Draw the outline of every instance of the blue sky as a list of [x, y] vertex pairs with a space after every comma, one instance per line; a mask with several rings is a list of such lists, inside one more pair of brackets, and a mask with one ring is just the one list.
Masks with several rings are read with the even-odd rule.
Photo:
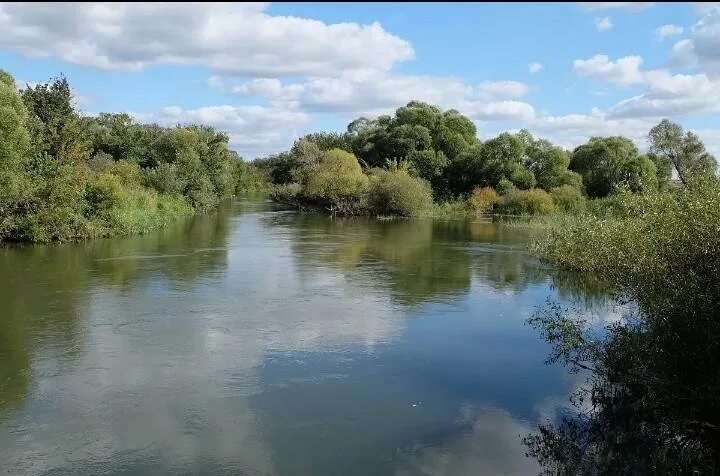
[[285, 149], [300, 135], [318, 129], [343, 130], [352, 118], [387, 113], [414, 98], [461, 110], [477, 123], [479, 136], [485, 138], [504, 130], [526, 128], [570, 148], [595, 135], [628, 135], [642, 148], [648, 128], [666, 116], [699, 133], [713, 153], [720, 154], [720, 15], [717, 4], [603, 3], [436, 4], [379, 3], [365, 4], [124, 4], [0, 4], [0, 66], [13, 74], [20, 83], [44, 81], [60, 73], [66, 74], [75, 91], [78, 106], [86, 113], [130, 111], [138, 120], [166, 124], [202, 122], [227, 131], [235, 148], [248, 159]]

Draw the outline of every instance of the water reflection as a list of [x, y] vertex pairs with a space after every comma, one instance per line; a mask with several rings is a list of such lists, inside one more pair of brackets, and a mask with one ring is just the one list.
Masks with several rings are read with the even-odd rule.
[[524, 475], [532, 463], [514, 459], [521, 447], [510, 435], [538, 418], [537, 404], [567, 393], [571, 386], [561, 370], [542, 365], [548, 349], [522, 321], [549, 295], [582, 296], [583, 283], [558, 278], [524, 252], [524, 232], [490, 223], [346, 220], [282, 211], [268, 204], [239, 201], [214, 214], [196, 217], [152, 235], [74, 245], [0, 249], [0, 458], [9, 473], [258, 474], [473, 474], [484, 471]]

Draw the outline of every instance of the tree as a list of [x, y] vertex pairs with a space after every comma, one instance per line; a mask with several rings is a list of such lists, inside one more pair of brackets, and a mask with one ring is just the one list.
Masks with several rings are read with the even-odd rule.
[[587, 143], [577, 147], [573, 153], [570, 168], [581, 175], [587, 194], [592, 197], [603, 197], [623, 189], [629, 189], [635, 192], [644, 192], [657, 188], [656, 169], [652, 161], [648, 158], [639, 156], [637, 148], [629, 139], [622, 137], [594, 137]]
[[689, 131], [684, 132], [681, 126], [664, 118], [660, 123], [651, 129], [648, 136], [651, 151], [663, 158], [670, 161], [675, 169], [681, 182], [686, 186], [703, 177], [715, 176], [717, 164], [715, 158], [705, 150], [705, 146], [697, 135]]
[[47, 83], [39, 84], [34, 87], [27, 86], [21, 94], [30, 117], [28, 125], [33, 138], [34, 154], [45, 153], [58, 160], [86, 160], [90, 154], [89, 143], [79, 123], [79, 118], [72, 104], [72, 93], [67, 79], [62, 76]]
[[30, 136], [26, 127], [27, 113], [12, 76], [0, 69], [0, 239], [12, 226], [11, 221], [22, 197], [27, 191], [25, 168], [30, 147]]
[[582, 183], [582, 178], [576, 173], [568, 170], [571, 159], [571, 153], [559, 147], [544, 139], [535, 139], [527, 131], [523, 130], [519, 134], [524, 140], [526, 144], [525, 151], [524, 164], [529, 170], [533, 172], [536, 178], [538, 187], [548, 190], [566, 185], [580, 187]]

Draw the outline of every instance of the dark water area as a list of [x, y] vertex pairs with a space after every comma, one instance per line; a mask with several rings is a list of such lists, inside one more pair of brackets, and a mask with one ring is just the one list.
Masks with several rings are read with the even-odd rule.
[[602, 322], [614, 315], [587, 286], [538, 262], [525, 250], [529, 234], [521, 228], [486, 222], [407, 220], [339, 219], [284, 210], [262, 201], [239, 200], [212, 214], [194, 217], [150, 235], [57, 246], [0, 247], [0, 472], [15, 474], [468, 475], [521, 475], [537, 473], [535, 462], [526, 458], [519, 438], [556, 414], [578, 382], [562, 368], [543, 364], [550, 349], [524, 321], [548, 299], [586, 303], [587, 313]]

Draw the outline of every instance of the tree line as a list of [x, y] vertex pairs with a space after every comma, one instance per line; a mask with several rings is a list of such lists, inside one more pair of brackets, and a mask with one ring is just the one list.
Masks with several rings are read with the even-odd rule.
[[[648, 153], [641, 153], [630, 139], [622, 137], [596, 137], [570, 151], [522, 130], [517, 133], [504, 132], [486, 141], [478, 140], [475, 123], [455, 110], [444, 110], [424, 102], [413, 101], [396, 110], [393, 116], [385, 115], [374, 119], [360, 118], [350, 122], [345, 133], [325, 132], [310, 134], [297, 141], [290, 150], [255, 161], [265, 172], [269, 181], [276, 185], [273, 194], [276, 199], [301, 206], [323, 206], [334, 211], [353, 213], [375, 213], [388, 212], [403, 215], [421, 215], [432, 201], [466, 201], [465, 205], [476, 212], [545, 213], [576, 206], [585, 198], [601, 198], [620, 193], [643, 194], [666, 190], [673, 185], [673, 168], [680, 183], [686, 185], [701, 178], [715, 175], [716, 162], [697, 135], [665, 119], [648, 133]], [[416, 190], [401, 197], [387, 195], [390, 189], [399, 192], [411, 185]], [[403, 202], [415, 197], [416, 207], [395, 207], [392, 202]], [[394, 185], [384, 188], [376, 185], [380, 180]], [[332, 190], [318, 187], [325, 180]], [[384, 197], [376, 196], [382, 189], [386, 192]], [[395, 185], [395, 181], [402, 181], [404, 186]]]
[[74, 106], [70, 85], [64, 77], [19, 90], [12, 76], [0, 69], [0, 241], [23, 241], [44, 242], [143, 232], [162, 225], [178, 216], [214, 207], [218, 202], [248, 188], [259, 185], [261, 176], [228, 147], [228, 135], [208, 127], [199, 125], [167, 128], [152, 124], [137, 124], [128, 114], [101, 114], [96, 117], [81, 116]]

